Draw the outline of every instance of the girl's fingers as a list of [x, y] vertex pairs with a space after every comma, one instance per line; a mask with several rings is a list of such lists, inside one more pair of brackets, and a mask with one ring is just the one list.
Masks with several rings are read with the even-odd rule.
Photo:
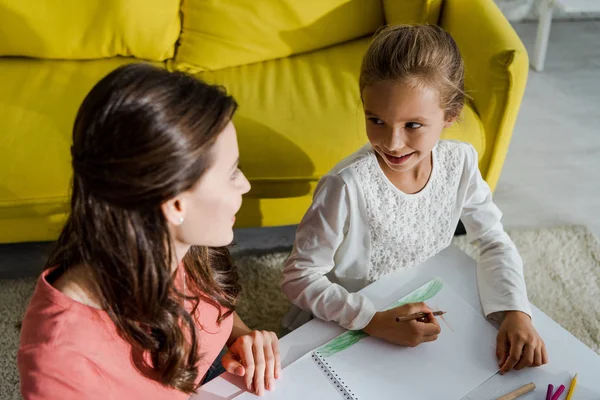
[[430, 323], [435, 325], [439, 326], [439, 324], [437, 318], [430, 312], [431, 313], [427, 313], [427, 314], [424, 318], [424, 322]]
[[505, 364], [508, 353], [508, 341], [506, 332], [502, 331], [497, 334], [496, 354], [499, 361], [499, 367], [501, 367]]
[[274, 377], [275, 361], [271, 343], [264, 343], [263, 349], [265, 361], [265, 369], [266, 367], [265, 374], [264, 385], [267, 390], [272, 390], [274, 386]]
[[535, 347], [528, 343], [523, 347], [523, 349], [520, 360], [519, 361], [514, 368], [517, 370], [521, 370], [522, 369], [530, 366], [533, 364], [535, 357]]
[[515, 367], [516, 364], [520, 361], [524, 346], [524, 342], [517, 339], [512, 339], [514, 340], [510, 340], [508, 356], [504, 364], [501, 368], [500, 372], [504, 373], [508, 372]]
[[412, 303], [407, 305], [408, 307], [409, 314], [413, 314], [421, 312], [427, 313], [431, 313], [432, 311], [424, 302], [420, 302], [418, 303]]
[[423, 336], [427, 336], [438, 335], [441, 331], [441, 329], [440, 325], [436, 322], [437, 323], [428, 323], [416, 322], [418, 325], [418, 330]]
[[547, 364], [549, 361], [549, 360], [545, 343], [542, 343], [542, 362], [543, 364]]
[[541, 347], [537, 347], [535, 350], [534, 356], [534, 360], [532, 364], [532, 366], [541, 366], [543, 363], [542, 349]]
[[261, 336], [256, 334], [254, 343], [252, 349], [255, 363], [254, 378], [253, 380], [254, 384], [254, 393], [260, 396], [264, 395], [265, 377], [265, 367], [266, 367], [264, 350], [263, 345], [263, 341], [259, 339]]
[[424, 336], [422, 342], [432, 342], [438, 339], [438, 335], [432, 335], [428, 336]]

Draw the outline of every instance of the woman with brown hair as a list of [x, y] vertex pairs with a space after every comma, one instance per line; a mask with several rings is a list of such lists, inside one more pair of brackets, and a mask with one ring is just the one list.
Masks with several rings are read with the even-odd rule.
[[225, 370], [244, 377], [248, 389], [260, 395], [280, 376], [280, 362], [277, 337], [273, 332], [251, 331], [234, 312], [240, 290], [237, 274], [225, 246], [232, 242], [235, 216], [250, 185], [238, 167], [239, 155], [235, 129], [231, 121], [237, 105], [220, 87], [208, 85], [184, 73], [172, 73], [144, 64], [131, 64], [111, 72], [94, 87], [81, 105], [74, 126], [72, 152], [73, 178], [71, 212], [35, 290], [23, 322], [18, 357], [22, 394], [25, 399], [187, 399], [211, 373], [211, 366], [225, 345], [229, 347], [221, 362]]

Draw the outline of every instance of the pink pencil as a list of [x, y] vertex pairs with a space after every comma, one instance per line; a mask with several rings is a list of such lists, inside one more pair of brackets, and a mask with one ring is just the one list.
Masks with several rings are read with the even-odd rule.
[[554, 387], [551, 383], [550, 385], [549, 383], [547, 391], [546, 400], [552, 400], [552, 394]]
[[561, 384], [554, 395], [551, 400], [558, 400], [560, 396], [563, 392], [565, 390], [565, 386]]

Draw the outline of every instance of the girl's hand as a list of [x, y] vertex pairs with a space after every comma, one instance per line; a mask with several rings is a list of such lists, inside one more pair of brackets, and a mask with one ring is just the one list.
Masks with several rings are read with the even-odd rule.
[[497, 345], [496, 354], [499, 361], [500, 373], [503, 374], [513, 369], [519, 370], [531, 366], [540, 366], [549, 362], [545, 344], [533, 326], [530, 318], [527, 314], [517, 311], [507, 311], [500, 327], [497, 339]]
[[244, 377], [248, 391], [253, 392], [260, 396], [264, 394], [264, 389], [271, 390], [274, 388], [274, 380], [280, 377], [281, 368], [278, 338], [274, 332], [264, 331], [252, 331], [249, 333], [238, 337], [228, 349], [228, 351], [223, 357], [222, 364], [227, 371], [233, 374]]
[[[423, 303], [411, 303], [385, 311], [377, 312], [368, 325], [362, 330], [371, 336], [379, 338], [391, 343], [409, 347], [415, 347], [422, 343], [436, 340], [441, 330], [430, 308]], [[413, 314], [423, 312], [428, 313], [425, 321], [414, 320], [402, 322], [396, 322], [396, 318]]]

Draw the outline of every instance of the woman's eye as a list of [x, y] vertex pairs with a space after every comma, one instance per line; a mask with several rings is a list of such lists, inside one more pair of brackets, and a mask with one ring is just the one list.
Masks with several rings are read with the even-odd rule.
[[375, 117], [371, 117], [367, 119], [372, 123], [376, 125], [383, 125], [384, 123], [383, 121]]
[[414, 122], [408, 122], [405, 126], [406, 128], [411, 129], [418, 129], [422, 127], [422, 124]]
[[232, 181], [237, 179], [241, 174], [242, 172], [239, 166], [234, 172], [231, 177], [231, 179]]

